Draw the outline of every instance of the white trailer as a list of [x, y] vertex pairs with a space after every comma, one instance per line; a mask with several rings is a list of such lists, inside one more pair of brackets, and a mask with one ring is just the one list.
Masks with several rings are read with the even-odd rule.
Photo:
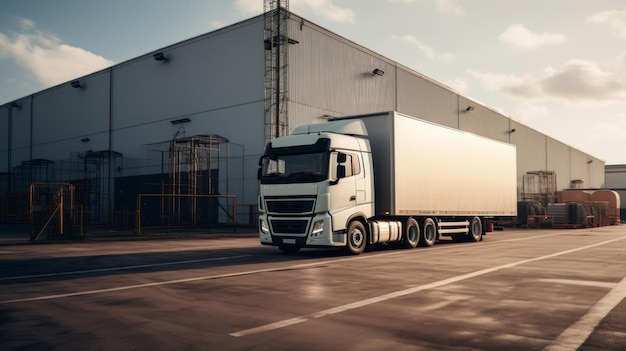
[[297, 127], [291, 135], [275, 139], [268, 145], [260, 163], [259, 177], [261, 181], [259, 202], [260, 214], [260, 240], [262, 244], [279, 246], [283, 251], [296, 251], [303, 247], [345, 246], [351, 253], [360, 254], [368, 243], [402, 242], [405, 247], [432, 246], [441, 236], [450, 236], [456, 240], [480, 241], [484, 233], [486, 217], [515, 217], [517, 206], [516, 151], [515, 146], [393, 112], [346, 117], [325, 123]]

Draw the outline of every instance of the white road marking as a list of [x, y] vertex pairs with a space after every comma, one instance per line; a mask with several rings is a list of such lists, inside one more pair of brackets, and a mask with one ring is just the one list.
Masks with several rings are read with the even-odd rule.
[[194, 263], [214, 261], [227, 260], [248, 257], [252, 255], [241, 255], [239, 256], [221, 257], [204, 259], [180, 261], [165, 262], [161, 263], [117, 267], [97, 269], [76, 271], [63, 272], [43, 274], [8, 277], [4, 277], [0, 278], [0, 281], [11, 280], [15, 280], [35, 278], [80, 274], [103, 272], [122, 270], [128, 270], [142, 268], [146, 268], [162, 266]]
[[251, 271], [235, 273], [230, 273], [218, 275], [198, 277], [150, 283], [117, 287], [94, 290], [83, 291], [63, 294], [41, 296], [28, 298], [10, 300], [0, 301], [0, 304], [8, 304], [22, 302], [29, 302], [62, 298], [97, 294], [135, 289], [149, 287], [183, 283], [205, 280], [216, 279], [220, 278], [240, 276], [249, 274], [253, 274], [270, 270], [259, 270], [257, 271]]
[[515, 267], [524, 264], [543, 260], [568, 254], [600, 246], [626, 239], [626, 236], [582, 247], [533, 258], [493, 267], [473, 272], [431, 283], [393, 292], [375, 297], [321, 311], [315, 312], [310, 314], [276, 322], [253, 328], [247, 329], [229, 334], [234, 337], [240, 337], [269, 331], [282, 328], [301, 323], [306, 321], [331, 315], [366, 306], [415, 293], [421, 291], [435, 288], [465, 280], [501, 270]]
[[598, 287], [611, 289], [615, 287], [617, 283], [604, 282], [598, 281], [578, 280], [564, 279], [539, 279], [540, 282], [554, 283], [561, 284], [577, 285], [581, 286]]
[[546, 351], [575, 351], [583, 344], [596, 328], [602, 319], [626, 297], [626, 277], [621, 282], [616, 285], [613, 289], [600, 300], [581, 318], [567, 329], [548, 346], [542, 350]]
[[[301, 264], [285, 267], [280, 267], [238, 272], [207, 276], [196, 277], [176, 280], [158, 282], [118, 287], [84, 291], [61, 294], [40, 296], [34, 297], [10, 300], [0, 301], [0, 304], [8, 304], [22, 302], [26, 302], [46, 300], [78, 296], [89, 295], [135, 289], [148, 287], [174, 284], [231, 277], [235, 277], [261, 273], [281, 271], [311, 267], [346, 261], [380, 257], [394, 254], [394, 252], [373, 256], [361, 256], [335, 260], [323, 261]], [[244, 256], [236, 256], [239, 257], [246, 257]]]

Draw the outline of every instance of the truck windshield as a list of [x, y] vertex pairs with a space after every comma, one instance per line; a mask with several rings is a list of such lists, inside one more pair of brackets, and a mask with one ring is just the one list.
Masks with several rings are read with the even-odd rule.
[[261, 183], [276, 183], [280, 184], [293, 183], [300, 183], [319, 182], [328, 178], [328, 151], [324, 152], [319, 152], [300, 154], [285, 154], [275, 153], [265, 158], [262, 170]]

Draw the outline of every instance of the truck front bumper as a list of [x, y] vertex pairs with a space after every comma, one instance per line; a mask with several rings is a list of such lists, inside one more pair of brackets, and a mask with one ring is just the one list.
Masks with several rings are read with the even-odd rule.
[[307, 219], [307, 223], [304, 230], [300, 233], [278, 233], [273, 229], [277, 227], [276, 223], [280, 223], [289, 228], [289, 221], [302, 221], [302, 218], [295, 219], [291, 218], [269, 216], [265, 214], [260, 215], [259, 220], [259, 235], [261, 244], [278, 246], [285, 245], [295, 245], [303, 247], [326, 247], [345, 246], [345, 232], [332, 233], [332, 217], [327, 213], [323, 213]]

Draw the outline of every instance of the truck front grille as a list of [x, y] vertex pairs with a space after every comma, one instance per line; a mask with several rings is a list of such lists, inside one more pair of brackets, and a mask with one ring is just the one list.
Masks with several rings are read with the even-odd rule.
[[271, 220], [272, 231], [276, 234], [296, 234], [305, 235], [307, 230], [308, 220], [277, 220]]
[[314, 199], [287, 199], [285, 200], [279, 199], [266, 200], [268, 213], [273, 214], [309, 214], [313, 213], [314, 207]]

